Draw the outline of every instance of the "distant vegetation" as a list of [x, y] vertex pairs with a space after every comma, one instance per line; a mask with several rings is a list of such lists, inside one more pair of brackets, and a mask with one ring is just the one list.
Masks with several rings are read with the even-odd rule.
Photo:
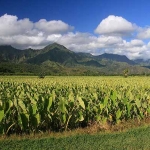
[[45, 77], [45, 74], [44, 73], [40, 73], [38, 77], [42, 79], [46, 78]]
[[69, 50], [63, 46], [56, 43], [52, 43], [54, 44], [49, 45], [42, 49], [38, 50], [28, 49], [24, 50], [20, 50], [16, 49], [11, 46], [0, 46], [0, 74], [3, 75], [38, 75], [42, 72], [44, 72], [46, 76], [47, 75], [82, 75], [89, 76], [93, 75], [97, 76], [102, 75], [124, 75], [123, 71], [124, 71], [127, 67], [129, 71], [128, 75], [150, 75], [150, 71], [149, 67], [150, 65], [150, 61], [137, 60], [133, 61], [134, 60], [130, 60], [125, 56], [123, 56], [115, 54], [105, 54], [107, 53], [97, 56], [92, 56], [91, 54], [85, 53], [76, 53]]
[[130, 70], [126, 69], [122, 72], [124, 73], [124, 77], [126, 77], [127, 79], [129, 71]]

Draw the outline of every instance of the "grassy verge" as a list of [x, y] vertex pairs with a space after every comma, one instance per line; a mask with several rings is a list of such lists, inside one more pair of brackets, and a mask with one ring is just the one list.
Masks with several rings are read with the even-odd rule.
[[56, 150], [74, 150], [74, 149], [78, 150], [82, 149], [83, 150], [104, 150], [133, 150], [149, 150], [150, 148], [150, 137], [149, 139], [150, 133], [150, 126], [146, 126], [138, 128], [137, 128], [122, 132], [105, 133], [87, 134], [77, 134], [70, 136], [57, 136], [51, 137], [53, 136], [43, 138], [39, 137], [31, 138], [25, 138], [17, 139], [13, 138], [3, 139], [0, 140], [0, 149], [5, 150], [12, 150], [25, 149], [31, 150], [29, 149], [35, 150], [33, 149], [39, 150], [37, 149], [43, 150], [47, 149]]

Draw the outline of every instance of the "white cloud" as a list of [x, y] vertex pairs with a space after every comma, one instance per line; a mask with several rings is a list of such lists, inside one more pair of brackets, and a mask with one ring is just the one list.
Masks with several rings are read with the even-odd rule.
[[57, 42], [62, 36], [61, 34], [51, 34], [53, 35], [48, 35], [47, 37], [47, 41], [53, 42]]
[[61, 36], [58, 40], [57, 38], [58, 43], [65, 45], [68, 48], [76, 52], [83, 52], [90, 53], [94, 55], [98, 55], [104, 53], [104, 52], [118, 54], [125, 55], [130, 58], [132, 59], [135, 57], [139, 57], [139, 53], [144, 51], [145, 49], [146, 51], [146, 46], [144, 46], [144, 43], [140, 40], [134, 39], [136, 40], [130, 40], [132, 41], [128, 42], [120, 37], [112, 36], [106, 36], [102, 35], [98, 37], [85, 33], [68, 33], [68, 34]]
[[130, 22], [123, 18], [119, 16], [109, 15], [111, 16], [109, 16], [101, 21], [97, 28], [95, 29], [95, 33], [107, 35], [117, 35], [122, 36], [130, 34], [135, 30], [135, 25], [134, 25]]
[[71, 30], [73, 30], [73, 27], [67, 24], [60, 20], [57, 21], [57, 20], [48, 21], [44, 19], [42, 19], [35, 23], [32, 22], [27, 18], [19, 20], [17, 16], [9, 15], [6, 14], [0, 17], [0, 36], [7, 36], [26, 35], [31, 36], [36, 35], [40, 34], [38, 33], [47, 35], [52, 34], [65, 33]]
[[108, 51], [109, 50], [110, 50], [112, 54], [113, 53], [122, 55], [126, 55], [128, 58], [132, 59], [141, 58], [143, 57], [144, 58], [141, 54], [142, 53], [148, 49], [146, 45], [144, 45], [144, 42], [142, 46], [142, 41], [138, 41], [135, 39], [136, 40], [132, 40], [128, 42], [125, 40], [123, 40], [123, 43], [117, 45], [112, 49], [111, 50], [109, 49], [107, 49], [107, 53]]
[[88, 33], [82, 33], [78, 32], [74, 33], [70, 32], [68, 33], [64, 35], [59, 39], [58, 40], [57, 42], [64, 45], [68, 48], [76, 52], [81, 52], [92, 53], [92, 52], [94, 48], [94, 47], [90, 45], [98, 38]]
[[144, 44], [144, 42], [143, 41], [138, 39], [133, 39], [135, 40], [131, 40], [131, 44], [134, 46], [143, 46]]
[[70, 32], [64, 35], [63, 36], [60, 41], [60, 42], [64, 42], [66, 44], [78, 43], [79, 44], [86, 44], [93, 41], [95, 38], [96, 40], [96, 37], [91, 35], [92, 34], [86, 33], [82, 33], [78, 32], [74, 33]]
[[[42, 19], [35, 23], [31, 21], [27, 18], [19, 20], [17, 16], [9, 15], [6, 14], [0, 17], [0, 45], [5, 44], [9, 44], [17, 48], [23, 49], [31, 47], [35, 49], [44, 47], [51, 43], [55, 42], [59, 43], [76, 52], [84, 52], [93, 54], [98, 55], [106, 52], [109, 53], [124, 55], [131, 59], [140, 58], [146, 58], [144, 59], [150, 58], [150, 41], [148, 44], [144, 41], [137, 38], [144, 39], [150, 37], [150, 28], [145, 28], [137, 27], [125, 19], [121, 17], [115, 16], [109, 16], [105, 19], [101, 21], [95, 32], [101, 35], [96, 35], [88, 33], [76, 32], [70, 32], [74, 28], [61, 20], [53, 20], [49, 21]], [[130, 37], [131, 41], [123, 36], [134, 32], [138, 34]]]
[[23, 49], [29, 47], [42, 47], [39, 45], [49, 44], [49, 43], [57, 41], [57, 39], [61, 37], [64, 33], [66, 33], [71, 30], [73, 30], [73, 27], [67, 24], [60, 20], [57, 21], [57, 20], [46, 21], [45, 19], [42, 19], [35, 23], [32, 22], [27, 18], [19, 20], [17, 16], [9, 15], [6, 14], [0, 17], [0, 44], [9, 44], [18, 48], [22, 48]]
[[97, 40], [99, 42], [97, 43], [103, 44], [107, 46], [110, 46], [120, 43], [124, 42], [123, 41], [121, 37], [110, 36], [106, 36], [102, 35], [103, 36], [99, 36]]
[[21, 20], [18, 20], [17, 16], [15, 16], [4, 14], [6, 15], [1, 16], [0, 19], [0, 36], [11, 36], [21, 34], [25, 34], [29, 31], [32, 30], [33, 26], [33, 23], [26, 18]]
[[56, 20], [48, 21], [44, 19], [39, 20], [36, 24], [35, 22], [35, 28], [36, 28], [41, 31], [45, 32], [47, 34], [52, 34], [63, 33], [67, 32], [74, 29], [73, 28], [73, 27], [68, 25], [68, 24], [65, 23], [60, 20]]
[[8, 44], [17, 47], [15, 48], [19, 48], [23, 49], [35, 46], [42, 44], [45, 40], [45, 38], [43, 37], [37, 36], [33, 36], [19, 35], [15, 35], [17, 36], [10, 37], [6, 36], [8, 37], [0, 37], [0, 45], [4, 44], [8, 45]]
[[146, 28], [144, 28], [140, 30], [137, 36], [138, 38], [143, 39], [150, 39], [150, 27]]

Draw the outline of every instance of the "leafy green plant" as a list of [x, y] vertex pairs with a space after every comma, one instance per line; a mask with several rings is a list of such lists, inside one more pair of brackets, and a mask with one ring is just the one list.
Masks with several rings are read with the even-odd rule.
[[18, 80], [18, 76], [17, 79], [0, 79], [0, 134], [10, 134], [17, 133], [15, 134], [30, 133], [50, 131], [58, 131], [69, 130], [74, 129], [80, 127], [86, 127], [91, 124], [95, 122], [103, 124], [104, 123], [109, 122], [112, 124], [116, 124], [122, 121], [136, 118], [141, 120], [150, 115], [150, 93], [149, 82], [148, 78], [143, 79], [139, 78], [135, 79], [135, 80], [128, 78], [125, 80], [121, 78], [113, 78], [115, 79], [107, 78], [99, 78], [95, 77], [94, 79], [90, 78], [73, 77], [71, 78], [60, 77], [54, 78], [47, 78], [44, 80], [39, 80], [35, 78], [29, 79], [24, 79]]

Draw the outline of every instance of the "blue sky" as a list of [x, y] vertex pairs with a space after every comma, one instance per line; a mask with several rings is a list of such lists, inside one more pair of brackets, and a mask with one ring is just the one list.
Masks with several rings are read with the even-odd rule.
[[30, 47], [36, 49], [41, 48], [53, 42], [57, 42], [76, 52], [88, 52], [97, 55], [101, 54], [105, 52], [110, 53], [115, 53], [127, 56], [132, 59], [139, 58], [143, 58], [145, 59], [150, 58], [150, 14], [149, 16], [150, 0], [81, 0], [44, 0], [40, 1], [36, 0], [13, 0], [0, 0], [0, 45], [5, 44], [9, 44], [17, 48], [25, 49]]

